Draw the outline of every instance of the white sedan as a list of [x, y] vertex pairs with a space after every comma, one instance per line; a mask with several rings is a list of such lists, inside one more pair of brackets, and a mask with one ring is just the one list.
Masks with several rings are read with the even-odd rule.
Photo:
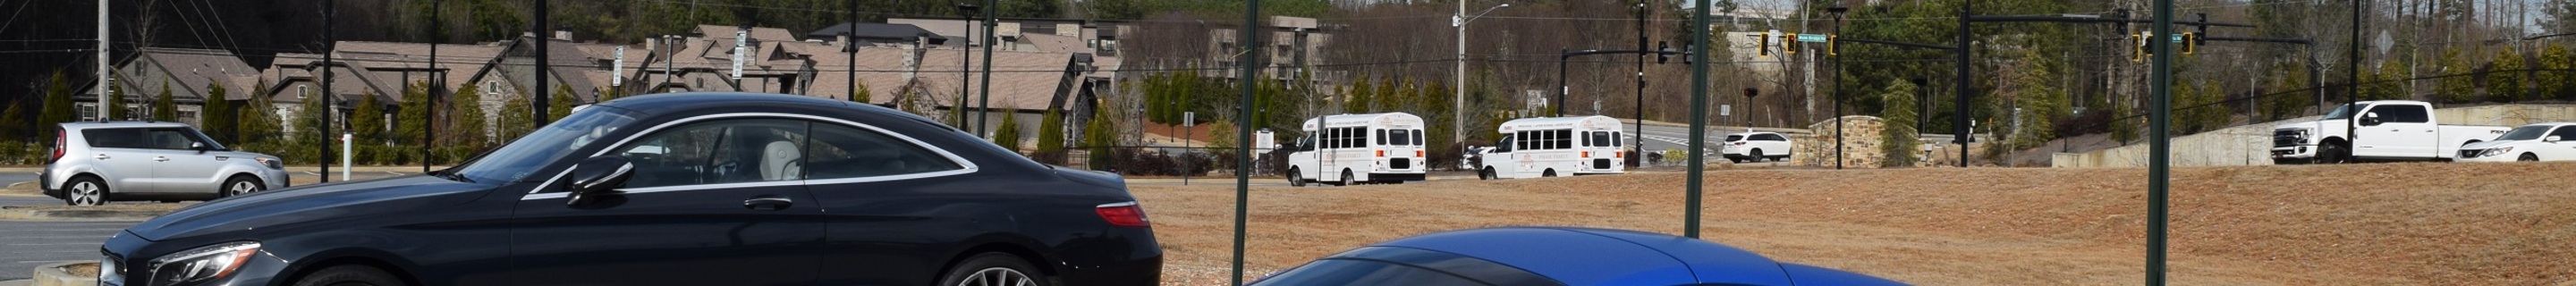
[[2576, 141], [2566, 141], [2576, 139], [2576, 123], [2562, 122], [2532, 124], [2515, 128], [2492, 141], [2472, 143], [2461, 147], [2458, 161], [2471, 162], [2548, 161], [2576, 161]]

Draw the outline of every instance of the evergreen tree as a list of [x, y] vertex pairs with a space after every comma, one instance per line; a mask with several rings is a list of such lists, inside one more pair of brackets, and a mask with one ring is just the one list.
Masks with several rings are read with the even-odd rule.
[[1915, 156], [1920, 147], [1914, 122], [1919, 118], [1916, 105], [1915, 87], [1909, 81], [1897, 80], [1890, 83], [1887, 91], [1881, 95], [1883, 122], [1881, 151], [1887, 156], [1880, 162], [1886, 167], [1911, 166], [1918, 160]]
[[404, 90], [403, 100], [399, 105], [394, 129], [389, 139], [398, 145], [417, 146], [424, 143], [430, 122], [429, 116], [431, 108], [428, 103], [430, 96], [426, 82], [415, 82], [406, 86]]
[[[246, 104], [234, 111], [238, 119], [235, 123], [238, 138], [245, 143], [278, 143], [284, 134], [282, 124], [285, 123], [276, 110], [275, 104], [269, 96], [253, 94]], [[265, 86], [266, 82], [262, 81], [260, 86]]]
[[[287, 141], [286, 153], [293, 155], [278, 154], [291, 159], [302, 158], [301, 163], [311, 163], [323, 159], [322, 146], [338, 135], [337, 129], [323, 124], [322, 119], [331, 115], [332, 104], [327, 103], [329, 100], [317, 93], [309, 92], [301, 102], [294, 125], [292, 139]], [[344, 121], [332, 120], [336, 123], [345, 123]]]
[[1367, 75], [1363, 74], [1353, 77], [1349, 84], [1345, 85], [1346, 91], [1343, 97], [1342, 109], [1345, 114], [1369, 113], [1373, 95], [1375, 89]]
[[2531, 98], [2553, 98], [2563, 100], [2576, 100], [2576, 72], [2571, 72], [2570, 69], [2576, 69], [2576, 55], [2571, 55], [2569, 49], [2562, 45], [2551, 43], [2541, 53], [2539, 67], [2544, 70], [2534, 74], [2535, 88], [2539, 89], [2539, 93]]
[[229, 93], [225, 86], [218, 83], [210, 83], [207, 88], [208, 93], [202, 104], [200, 114], [202, 118], [198, 126], [205, 133], [220, 142], [236, 142], [238, 138], [238, 114], [235, 110], [234, 103], [228, 100]]
[[1403, 101], [1410, 95], [1409, 89], [1402, 85], [1402, 81], [1393, 75], [1378, 79], [1378, 84], [1372, 88], [1373, 92], [1370, 96], [1372, 100], [1371, 107], [1368, 113], [1393, 112], [1400, 110]]
[[534, 130], [534, 117], [531, 96], [503, 94], [511, 97], [501, 108], [496, 144], [508, 144]]
[[1001, 114], [1001, 122], [991, 139], [994, 144], [1016, 153], [1020, 153], [1021, 141], [1019, 124], [1016, 123], [1017, 114], [1014, 112], [1005, 112]]
[[1065, 127], [1063, 117], [1058, 110], [1050, 109], [1043, 114], [1037, 141], [1036, 154], [1041, 155], [1039, 159], [1043, 162], [1051, 164], [1062, 164], [1065, 139]]
[[[546, 123], [556, 122], [569, 115], [574, 107], [584, 104], [568, 87], [558, 86], [558, 87], [549, 98], [549, 102]], [[528, 130], [533, 131], [536, 126], [532, 124]]]
[[447, 119], [439, 123], [447, 125], [439, 129], [446, 134], [439, 146], [458, 146], [464, 149], [480, 149], [488, 145], [492, 137], [488, 134], [492, 123], [482, 105], [481, 93], [477, 85], [469, 83], [461, 86], [459, 90], [452, 94]]
[[110, 105], [105, 114], [101, 114], [101, 118], [105, 120], [133, 120], [134, 118], [128, 116], [130, 105], [126, 101], [124, 95], [124, 91], [121, 85], [109, 84], [109, 96], [106, 101]]
[[2488, 100], [2495, 102], [2515, 102], [2523, 99], [2526, 90], [2522, 80], [2526, 67], [2524, 58], [2514, 49], [2499, 49], [2499, 54], [2491, 60], [2490, 71], [2487, 75]]
[[1104, 170], [1109, 166], [1115, 165], [1116, 158], [1111, 147], [1116, 144], [1113, 133], [1108, 116], [1100, 116], [1094, 115], [1089, 121], [1084, 128], [1081, 147], [1089, 148], [1088, 166], [1095, 170]]
[[2473, 77], [2469, 76], [2475, 71], [2461, 57], [2461, 52], [2458, 48], [2445, 49], [2439, 60], [2442, 67], [2440, 73], [2443, 78], [2438, 80], [2437, 99], [2445, 103], [2468, 103], [2476, 100], [2476, 83]]
[[5, 111], [0, 111], [0, 141], [10, 141], [34, 138], [38, 135], [29, 134], [31, 128], [42, 128], [28, 123], [25, 108], [29, 104], [13, 103], [8, 106]]
[[[851, 96], [850, 101], [866, 104], [872, 102], [873, 95], [866, 83], [863, 81], [852, 83], [856, 86], [850, 90]], [[859, 79], [853, 78], [852, 81], [858, 81]]]
[[66, 76], [60, 70], [56, 70], [48, 79], [43, 100], [43, 105], [36, 123], [48, 128], [60, 123], [70, 122], [79, 120], [77, 107], [71, 94], [71, 86]]
[[385, 134], [385, 113], [384, 108], [377, 96], [371, 91], [360, 96], [357, 100], [349, 117], [348, 128], [353, 135], [356, 142], [367, 143], [371, 145], [380, 144], [386, 140]]
[[153, 99], [153, 102], [150, 108], [150, 116], [153, 121], [168, 122], [172, 122], [177, 120], [176, 107], [175, 101], [169, 87], [167, 81], [164, 81], [157, 97]]

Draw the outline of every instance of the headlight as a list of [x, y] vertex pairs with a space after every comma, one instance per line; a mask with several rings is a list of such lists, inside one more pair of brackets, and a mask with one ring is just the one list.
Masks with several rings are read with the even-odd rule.
[[260, 243], [244, 241], [217, 244], [170, 254], [150, 261], [151, 285], [189, 285], [228, 276], [238, 269], [259, 251]]
[[116, 257], [110, 256], [103, 258], [100, 262], [100, 266], [96, 279], [104, 285], [124, 285], [124, 270], [121, 266], [121, 260]]
[[2496, 148], [2489, 149], [2481, 153], [2479, 157], [2489, 157], [2498, 156], [2509, 152], [2513, 149], [2510, 147], [2500, 147]]
[[260, 157], [256, 157], [255, 160], [264, 166], [273, 169], [283, 169], [281, 160], [274, 158]]

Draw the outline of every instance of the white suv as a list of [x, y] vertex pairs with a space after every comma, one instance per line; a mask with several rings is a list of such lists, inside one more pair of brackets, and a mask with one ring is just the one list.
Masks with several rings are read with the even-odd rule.
[[1723, 156], [1733, 162], [1740, 163], [1748, 161], [1785, 160], [1791, 156], [1791, 142], [1783, 135], [1773, 132], [1746, 132], [1727, 135], [1721, 149]]
[[59, 124], [53, 153], [40, 177], [45, 195], [63, 199], [68, 205], [87, 206], [122, 200], [201, 200], [226, 197], [288, 186], [288, 175], [277, 156], [231, 151], [186, 124], [164, 122], [81, 122]]

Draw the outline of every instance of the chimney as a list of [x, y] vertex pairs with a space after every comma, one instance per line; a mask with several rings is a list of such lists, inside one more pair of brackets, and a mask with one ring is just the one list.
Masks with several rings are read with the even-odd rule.
[[845, 47], [852, 45], [852, 35], [849, 31], [844, 31], [836, 35], [834, 42]]
[[573, 32], [568, 29], [559, 28], [554, 31], [553, 39], [561, 41], [573, 41]]

